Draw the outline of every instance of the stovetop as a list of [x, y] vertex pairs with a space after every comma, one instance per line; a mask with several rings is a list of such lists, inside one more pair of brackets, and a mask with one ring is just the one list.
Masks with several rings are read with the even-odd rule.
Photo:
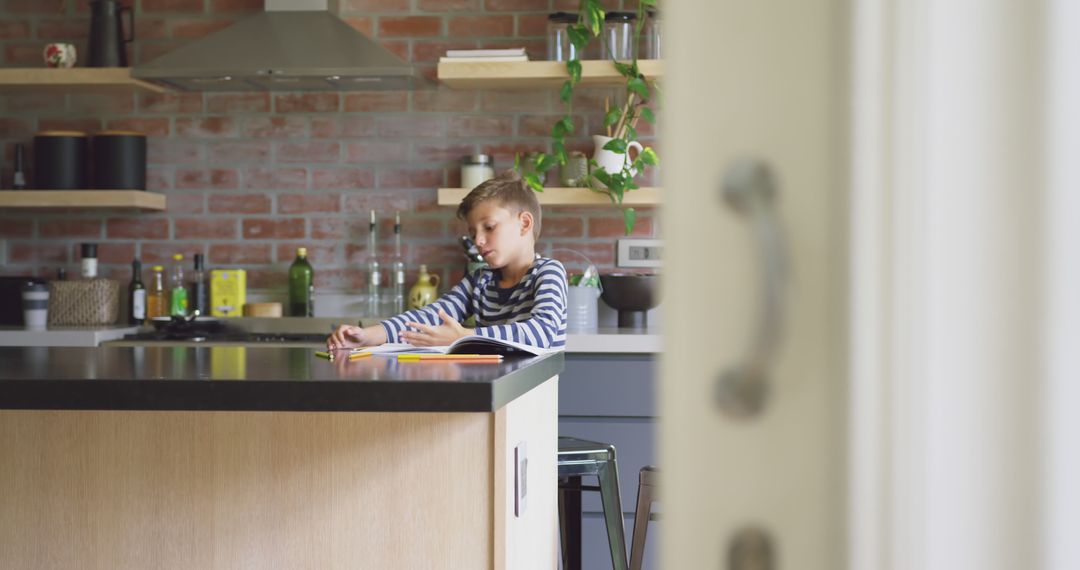
[[303, 333], [247, 332], [220, 331], [216, 332], [192, 331], [148, 331], [125, 335], [122, 340], [149, 341], [175, 341], [208, 342], [266, 343], [297, 342], [324, 343], [328, 334]]

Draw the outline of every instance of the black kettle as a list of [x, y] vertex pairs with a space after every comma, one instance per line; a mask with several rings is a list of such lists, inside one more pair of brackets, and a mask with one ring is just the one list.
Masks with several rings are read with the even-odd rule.
[[[88, 45], [87, 67], [128, 67], [127, 51], [125, 44], [134, 40], [134, 25], [132, 8], [119, 4], [118, 0], [91, 0], [90, 4], [91, 20], [91, 26]], [[128, 16], [128, 31], [130, 35], [125, 38], [122, 18], [125, 11]]]

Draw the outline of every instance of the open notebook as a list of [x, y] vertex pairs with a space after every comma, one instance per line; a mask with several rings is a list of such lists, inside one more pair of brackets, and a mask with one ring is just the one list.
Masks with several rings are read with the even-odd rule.
[[447, 346], [418, 347], [404, 343], [388, 343], [377, 346], [353, 349], [353, 352], [369, 352], [376, 355], [385, 354], [443, 354], [520, 354], [525, 353], [537, 356], [557, 352], [562, 349], [546, 349], [512, 341], [474, 335], [470, 335], [459, 339]]

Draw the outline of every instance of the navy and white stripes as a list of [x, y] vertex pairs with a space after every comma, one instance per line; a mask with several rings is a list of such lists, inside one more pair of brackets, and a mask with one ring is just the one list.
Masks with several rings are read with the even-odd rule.
[[441, 309], [458, 322], [462, 322], [472, 315], [476, 315], [476, 335], [514, 341], [542, 348], [561, 348], [565, 347], [567, 311], [567, 281], [564, 267], [559, 261], [538, 256], [522, 280], [514, 288], [502, 289], [498, 287], [496, 270], [482, 269], [468, 275], [451, 290], [434, 302], [420, 309], [412, 310], [382, 322], [387, 335], [387, 342], [400, 342], [398, 334], [406, 329], [405, 323], [410, 321], [436, 326], [442, 323], [437, 311]]

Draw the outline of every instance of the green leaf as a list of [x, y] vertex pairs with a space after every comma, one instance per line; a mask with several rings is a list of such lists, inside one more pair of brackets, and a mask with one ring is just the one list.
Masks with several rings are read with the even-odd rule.
[[618, 154], [625, 154], [627, 147], [627, 141], [620, 138], [617, 138], [610, 141], [602, 147], [604, 150], [608, 150], [614, 152]]
[[573, 83], [569, 79], [563, 83], [563, 84], [560, 90], [560, 98], [563, 103], [569, 103], [572, 98], [574, 89]]
[[590, 31], [593, 36], [599, 36], [605, 17], [605, 13], [599, 2], [587, 1], [586, 12], [589, 21], [587, 23]]
[[614, 66], [619, 73], [624, 77], [630, 78], [635, 77], [633, 70], [633, 66], [630, 64], [622, 63], [617, 61], [613, 61]]
[[575, 132], [575, 128], [574, 123], [572, 117], [567, 116], [563, 118], [560, 122], [563, 126], [563, 128], [567, 134], [572, 134]]
[[640, 5], [645, 6], [656, 6], [657, 0], [639, 0]]
[[555, 141], [552, 145], [553, 150], [553, 154], [560, 165], [565, 165], [567, 161], [567, 153], [564, 142]]
[[644, 100], [649, 100], [649, 88], [646, 82], [638, 76], [627, 80], [627, 91], [639, 95]]
[[598, 168], [594, 167], [592, 171], [593, 177], [606, 187], [610, 187], [611, 183], [611, 177], [605, 170]]
[[632, 232], [636, 223], [636, 211], [632, 208], [625, 208], [623, 211], [623, 217], [624, 223], [625, 235], [630, 235]]
[[536, 167], [538, 171], [545, 172], [557, 165], [556, 159], [552, 156], [542, 152], [537, 159]]
[[604, 126], [609, 127], [614, 125], [618, 122], [621, 115], [621, 109], [615, 108], [613, 109], [609, 109], [604, 118]]
[[572, 84], [576, 84], [580, 81], [582, 73], [582, 65], [580, 60], [575, 59], [567, 61], [566, 67], [570, 76]]
[[626, 133], [625, 138], [632, 141], [638, 139], [638, 134], [636, 130], [632, 126], [628, 125], [626, 127]]
[[640, 111], [639, 111], [641, 118], [651, 124], [655, 124], [655, 116], [652, 110], [648, 107], [641, 107]]
[[639, 155], [639, 157], [645, 164], [652, 165], [659, 165], [659, 159], [654, 150], [650, 147], [645, 147]]
[[513, 165], [513, 169], [516, 171], [520, 172], [521, 170], [521, 154], [519, 153], [515, 153], [515, 156]]
[[575, 48], [576, 55], [580, 55], [588, 44], [590, 36], [588, 28], [584, 25], [574, 25], [569, 27], [568, 28], [568, 33], [571, 43]]
[[530, 188], [537, 192], [543, 192], [543, 185], [539, 178], [537, 173], [534, 172], [524, 173], [523, 179]]

